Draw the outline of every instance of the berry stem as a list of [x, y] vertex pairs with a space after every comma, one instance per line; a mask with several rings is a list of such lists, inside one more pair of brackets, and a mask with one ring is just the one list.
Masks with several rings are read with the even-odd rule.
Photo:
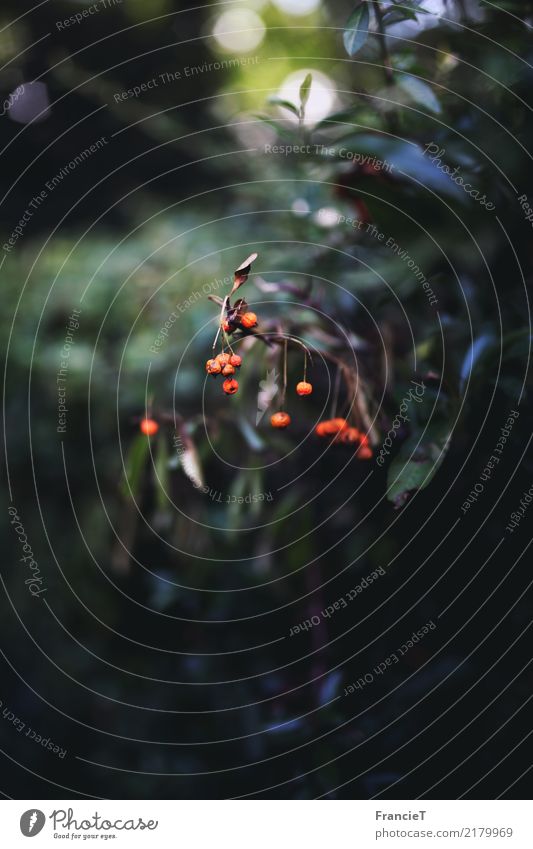
[[285, 405], [286, 392], [287, 388], [287, 371], [288, 349], [288, 341], [285, 337], [284, 344], [284, 351], [283, 358], [284, 356], [283, 375], [283, 385], [281, 405], [283, 409]]
[[226, 307], [229, 302], [229, 297], [230, 296], [226, 295], [222, 303], [220, 316], [217, 330], [213, 344], [213, 350], [215, 349], [219, 336], [224, 318], [225, 310], [226, 312]]
[[145, 417], [147, 418], [151, 418], [152, 416], [153, 400], [153, 394], [152, 394], [148, 396], [147, 401], [145, 413]]
[[335, 418], [336, 414], [339, 395], [340, 387], [341, 370], [339, 366], [337, 366], [332, 404], [330, 418]]
[[225, 329], [222, 330], [224, 340], [232, 355], [233, 354], [234, 354], [229, 338]]

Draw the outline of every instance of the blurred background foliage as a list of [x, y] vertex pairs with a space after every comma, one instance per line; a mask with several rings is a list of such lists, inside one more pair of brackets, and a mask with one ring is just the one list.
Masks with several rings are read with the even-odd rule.
[[[497, 670], [476, 687], [476, 697], [452, 708], [468, 676], [480, 673], [494, 649], [492, 638], [456, 672], [455, 667], [479, 641], [479, 621], [441, 652], [428, 640], [372, 690], [335, 702], [344, 685], [369, 670], [451, 600], [493, 549], [516, 499], [513, 486], [472, 547], [473, 525], [464, 522], [447, 536], [510, 412], [520, 404], [521, 416], [482, 509], [488, 513], [513, 467], [521, 461], [516, 486], [531, 480], [531, 460], [522, 458], [530, 399], [523, 387], [530, 342], [527, 290], [531, 275], [531, 232], [516, 195], [532, 195], [531, 44], [526, 31], [533, 3], [426, 2], [405, 4], [385, 23], [387, 40], [372, 32], [349, 57], [342, 37], [354, 4], [298, 0], [178, 7], [172, 0], [123, 0], [67, 28], [56, 24], [86, 7], [78, 2], [51, 2], [23, 10], [15, 0], [4, 0], [0, 17], [0, 88], [5, 99], [21, 84], [27, 93], [0, 118], [4, 243], [36, 194], [79, 153], [103, 136], [108, 142], [50, 192], [3, 263], [2, 341], [9, 346], [6, 375], [7, 456], [13, 497], [48, 581], [47, 607], [36, 607], [13, 568], [3, 573], [17, 615], [6, 601], [3, 620], [8, 654], [3, 690], [12, 709], [70, 749], [66, 761], [57, 763], [1, 727], [6, 752], [35, 771], [13, 766], [11, 793], [57, 797], [57, 785], [100, 796], [215, 797], [265, 791], [266, 795], [311, 798], [348, 781], [336, 796], [416, 793], [430, 784], [429, 771], [408, 772], [432, 750], [429, 730], [394, 757], [390, 754], [449, 705], [437, 727], [445, 741], [495, 692]], [[312, 399], [288, 398], [293, 425], [287, 433], [271, 433], [267, 417], [255, 428], [258, 382], [280, 364], [278, 352], [252, 340], [240, 342], [245, 358], [238, 397], [228, 399], [204, 373], [219, 312], [205, 294], [226, 295], [234, 268], [255, 249], [260, 254], [243, 293], [265, 327], [294, 334], [314, 351]], [[311, 430], [329, 412], [336, 379], [333, 356], [361, 378], [356, 410], [367, 409], [378, 448], [414, 378], [428, 384], [422, 411], [400, 434], [395, 472], [358, 462], [352, 451], [319, 446]], [[350, 609], [295, 640], [286, 638], [291, 627], [336, 599], [381, 565], [388, 573]], [[68, 316], [74, 307], [82, 310], [69, 363], [67, 433], [57, 434], [57, 374]], [[468, 197], [423, 151], [429, 144], [495, 205], [493, 213]], [[433, 306], [404, 260], [364, 227], [369, 224], [408, 253], [431, 284], [439, 305]], [[461, 773], [465, 786], [509, 745], [498, 737], [490, 754], [483, 747]], [[298, 102], [299, 86], [309, 72], [313, 79], [303, 123], [278, 100]], [[149, 400], [162, 428], [149, 444], [137, 431]], [[420, 479], [412, 465], [438, 457], [451, 433], [444, 462]], [[507, 762], [479, 787], [482, 798], [504, 785]], [[498, 637], [515, 637], [527, 614], [520, 604]], [[302, 377], [302, 352], [290, 350], [289, 387]], [[226, 497], [273, 492], [273, 502], [224, 503]], [[484, 595], [502, 577], [496, 561], [483, 570]], [[454, 756], [446, 747], [428, 768], [444, 776]], [[149, 350], [175, 309], [179, 315], [156, 355]], [[520, 565], [498, 598], [503, 607], [523, 578]], [[275, 145], [310, 145], [307, 153], [268, 153]], [[115, 97], [154, 78], [158, 84], [136, 97]], [[352, 160], [364, 155], [388, 162], [390, 172]], [[191, 487], [191, 465], [209, 488], [208, 494]], [[434, 793], [456, 796], [457, 775]], [[507, 693], [508, 705], [520, 704], [521, 682]], [[454, 607], [457, 622], [470, 608], [464, 595]], [[341, 382], [339, 413], [353, 404]], [[469, 746], [492, 730], [481, 720]], [[187, 449], [187, 467], [175, 443], [176, 432]], [[484, 622], [492, 621], [497, 602], [488, 602]], [[76, 756], [125, 770], [92, 767]], [[413, 673], [393, 697], [384, 695]]]

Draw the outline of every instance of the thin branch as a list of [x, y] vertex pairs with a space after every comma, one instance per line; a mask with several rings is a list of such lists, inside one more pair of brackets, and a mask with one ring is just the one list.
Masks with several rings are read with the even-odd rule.
[[388, 86], [394, 85], [394, 77], [393, 68], [386, 41], [386, 30], [383, 18], [383, 14], [379, 0], [372, 0], [372, 4], [375, 13], [379, 35], [380, 50], [383, 63], [385, 79]]

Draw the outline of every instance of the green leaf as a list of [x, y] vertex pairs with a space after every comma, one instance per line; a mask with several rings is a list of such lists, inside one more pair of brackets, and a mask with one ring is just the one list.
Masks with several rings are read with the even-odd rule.
[[255, 114], [254, 117], [273, 128], [279, 136], [283, 137], [297, 143], [298, 138], [294, 132], [291, 126], [287, 127], [281, 123], [267, 116], [259, 114]]
[[471, 377], [474, 370], [478, 368], [480, 363], [484, 359], [486, 354], [494, 344], [496, 338], [492, 332], [487, 332], [482, 334], [475, 339], [473, 339], [463, 360], [460, 373], [460, 381], [461, 391], [463, 391], [465, 385]]
[[413, 10], [418, 14], [430, 14], [430, 12], [422, 7], [421, 3], [425, 0], [403, 0], [395, 5], [407, 7]]
[[439, 115], [442, 111], [440, 103], [430, 86], [419, 78], [409, 75], [400, 75], [396, 81], [398, 86], [405, 92], [406, 92], [411, 100], [416, 103], [424, 106], [432, 112]]
[[358, 52], [365, 43], [369, 34], [370, 10], [367, 2], [364, 0], [354, 11], [348, 20], [343, 35], [343, 42], [348, 55], [353, 56]]
[[276, 96], [271, 96], [273, 97], [268, 98], [268, 103], [274, 105], [284, 108], [288, 110], [293, 113], [297, 117], [299, 117], [299, 112], [296, 106], [290, 102]]
[[413, 436], [403, 444], [399, 452], [389, 466], [387, 478], [387, 500], [391, 501], [397, 509], [403, 506], [410, 493], [423, 489], [430, 483], [441, 464], [447, 452], [451, 435], [447, 428], [442, 427], [435, 430], [433, 438], [429, 437], [426, 442], [418, 444], [419, 436]]
[[450, 177], [434, 165], [428, 157], [424, 155], [424, 150], [418, 144], [400, 139], [389, 138], [375, 133], [351, 133], [337, 141], [337, 147], [345, 146], [349, 150], [360, 153], [372, 155], [393, 165], [391, 176], [412, 179], [413, 185], [417, 189], [424, 186], [452, 197], [463, 203], [466, 197], [464, 191], [452, 181]]
[[299, 92], [301, 108], [302, 112], [304, 110], [309, 98], [312, 81], [312, 74], [308, 73], [305, 78], [300, 87]]
[[421, 7], [420, 0], [402, 0], [402, 2], [393, 4], [383, 11], [383, 20], [385, 24], [389, 26], [407, 19], [417, 21], [417, 14], [429, 14], [429, 12]]
[[167, 441], [163, 433], [156, 443], [154, 465], [155, 478], [154, 482], [156, 493], [156, 499], [157, 507], [163, 511], [167, 509], [168, 505], [169, 475], [169, 455]]
[[149, 438], [143, 434], [139, 433], [132, 442], [125, 460], [124, 474], [120, 486], [121, 493], [129, 499], [131, 495], [137, 501], [139, 498], [149, 447]]
[[353, 123], [354, 127], [358, 125], [357, 118], [358, 110], [352, 106], [350, 107], [330, 114], [315, 125], [315, 130], [320, 129], [337, 124], [344, 126], [347, 124]]
[[385, 10], [383, 14], [383, 21], [388, 26], [392, 26], [393, 24], [401, 22], [408, 19], [417, 21], [416, 13], [413, 10], [406, 8], [392, 6]]

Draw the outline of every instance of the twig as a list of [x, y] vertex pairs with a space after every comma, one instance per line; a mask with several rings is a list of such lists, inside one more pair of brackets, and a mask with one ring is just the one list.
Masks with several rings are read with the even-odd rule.
[[378, 28], [380, 49], [383, 63], [385, 79], [388, 86], [394, 85], [394, 75], [391, 60], [386, 41], [386, 31], [383, 18], [383, 15], [379, 0], [372, 0], [372, 4], [374, 9]]
[[283, 380], [283, 387], [281, 405], [282, 409], [285, 405], [285, 402], [287, 386], [288, 378], [287, 379], [288, 353], [288, 341], [285, 337], [284, 344], [284, 357]]
[[337, 409], [338, 399], [340, 387], [341, 369], [337, 364], [337, 367], [335, 381], [334, 390], [330, 412], [330, 417], [334, 419]]

